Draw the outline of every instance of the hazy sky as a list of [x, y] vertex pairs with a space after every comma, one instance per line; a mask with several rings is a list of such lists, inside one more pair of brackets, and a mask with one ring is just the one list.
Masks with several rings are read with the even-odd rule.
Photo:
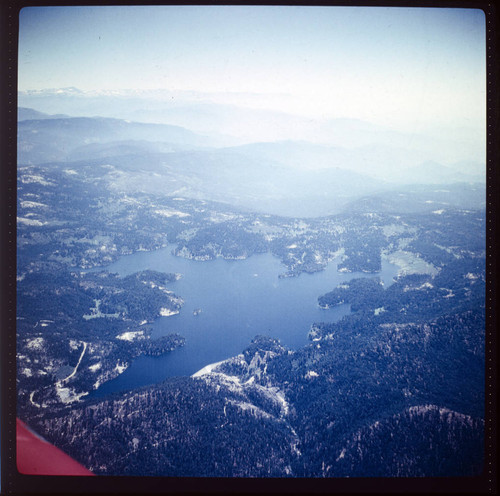
[[[258, 94], [260, 103], [275, 109], [317, 117], [354, 117], [384, 124], [456, 125], [482, 127], [485, 120], [485, 18], [483, 12], [475, 9], [320, 7], [144, 7], [32, 7], [23, 9], [20, 15], [19, 90], [54, 88], [73, 86], [82, 90], [121, 89], [174, 89], [221, 93], [236, 92]], [[241, 103], [248, 104], [252, 99], [242, 94]]]

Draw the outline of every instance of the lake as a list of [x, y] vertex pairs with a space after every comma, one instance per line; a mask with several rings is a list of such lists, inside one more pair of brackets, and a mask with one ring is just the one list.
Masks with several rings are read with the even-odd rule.
[[187, 339], [184, 347], [158, 357], [138, 357], [119, 377], [104, 384], [96, 391], [91, 393], [90, 397], [102, 396], [114, 392], [127, 390], [160, 382], [168, 377], [191, 375], [206, 365], [226, 359], [242, 352], [256, 335], [262, 334], [279, 339], [282, 344], [290, 349], [296, 349], [308, 343], [307, 333], [314, 322], [334, 322], [350, 313], [350, 305], [344, 305], [326, 310], [319, 308], [317, 300], [319, 296], [331, 290], [341, 283], [356, 277], [380, 277], [387, 287], [397, 273], [397, 267], [384, 261], [379, 274], [349, 273], [338, 273], [336, 261], [330, 263], [324, 271], [311, 274], [304, 273], [297, 277], [278, 278], [287, 269], [278, 259], [269, 253], [254, 255], [244, 260], [227, 260], [195, 261], [172, 255], [173, 246], [151, 252], [139, 252], [123, 257], [104, 269], [124, 276], [147, 269], [163, 272], [181, 273], [182, 277], [178, 280], [168, 284], [168, 289], [184, 299], [185, 303], [178, 315], [160, 317], [153, 323], [152, 335], [153, 339], [176, 331]]

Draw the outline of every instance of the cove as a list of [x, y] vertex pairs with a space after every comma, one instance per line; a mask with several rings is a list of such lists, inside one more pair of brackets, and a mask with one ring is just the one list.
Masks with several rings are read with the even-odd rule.
[[342, 283], [357, 277], [380, 277], [387, 287], [397, 273], [397, 267], [385, 261], [379, 274], [349, 273], [338, 273], [336, 261], [329, 263], [325, 270], [311, 274], [304, 273], [297, 277], [278, 278], [286, 269], [281, 261], [269, 253], [255, 255], [243, 260], [223, 260], [197, 261], [174, 256], [170, 246], [153, 252], [138, 252], [123, 257], [104, 269], [123, 276], [147, 269], [181, 274], [181, 279], [168, 284], [168, 288], [183, 299], [185, 303], [178, 315], [158, 318], [153, 324], [152, 335], [153, 339], [176, 331], [187, 339], [184, 347], [158, 357], [139, 357], [118, 377], [101, 385], [98, 390], [92, 392], [88, 397], [98, 397], [156, 383], [173, 376], [189, 376], [208, 364], [220, 361], [242, 352], [256, 335], [263, 334], [280, 340], [281, 344], [293, 350], [308, 344], [308, 332], [313, 322], [334, 322], [350, 313], [350, 305], [344, 305], [326, 310], [319, 308], [317, 298]]

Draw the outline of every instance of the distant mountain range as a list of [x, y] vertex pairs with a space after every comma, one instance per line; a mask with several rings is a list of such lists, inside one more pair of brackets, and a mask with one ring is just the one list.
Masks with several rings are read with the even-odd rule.
[[[415, 158], [408, 160], [403, 149], [375, 145], [352, 148], [291, 140], [252, 143], [221, 148], [214, 147], [216, 140], [176, 125], [144, 123], [105, 117], [73, 117], [45, 114], [29, 108], [20, 107], [18, 114], [18, 160], [20, 165], [32, 165], [48, 163], [72, 163], [74, 167], [108, 164], [115, 170], [127, 173], [110, 179], [110, 187], [131, 191], [147, 191], [229, 203], [244, 208], [281, 215], [302, 216], [321, 216], [338, 212], [358, 199], [385, 192], [404, 184], [420, 184], [435, 185], [461, 182], [476, 183], [484, 182], [484, 173], [475, 162], [463, 162], [452, 168], [436, 162], [425, 161], [412, 166]], [[371, 127], [359, 121], [344, 120], [345, 130]]]
[[18, 122], [29, 120], [55, 119], [63, 118], [67, 118], [70, 116], [63, 114], [49, 114], [32, 109], [33, 108], [18, 107]]
[[351, 213], [391, 213], [405, 214], [418, 212], [427, 213], [442, 214], [451, 209], [459, 208], [482, 209], [486, 208], [486, 196], [484, 187], [479, 184], [472, 184], [464, 182], [444, 185], [438, 185], [418, 184], [406, 186], [400, 186], [396, 189], [387, 190], [382, 193], [378, 193], [362, 196], [344, 205], [344, 211]]
[[305, 170], [315, 170], [335, 167], [349, 170], [383, 180], [387, 182], [399, 184], [420, 183], [436, 184], [454, 182], [484, 182], [485, 170], [474, 162], [460, 162], [448, 167], [436, 162], [426, 161], [413, 166], [416, 157], [408, 158], [408, 154], [404, 149], [369, 146], [351, 149], [346, 147], [330, 146], [299, 141], [287, 141], [255, 143], [230, 148], [241, 153], [248, 154], [262, 160], [272, 160], [285, 166]]
[[456, 164], [452, 167], [448, 167], [433, 161], [427, 161], [419, 165], [402, 172], [395, 178], [401, 181], [405, 181], [409, 183], [419, 183], [424, 184], [429, 183], [440, 184], [447, 184], [453, 182], [480, 182], [484, 181], [485, 171], [478, 171], [473, 164], [463, 162]]
[[[85, 158], [91, 158], [92, 154], [84, 148], [91, 146], [99, 156], [103, 154], [98, 145], [104, 145], [107, 149], [111, 144], [118, 145], [130, 141], [134, 151], [144, 150], [144, 142], [158, 142], [175, 144], [170, 148], [206, 146], [210, 144], [210, 140], [180, 127], [160, 124], [152, 124], [132, 122], [119, 119], [96, 117], [66, 117], [50, 116], [24, 108], [20, 110], [20, 116], [25, 117], [29, 115], [36, 116], [36, 119], [20, 120], [18, 124], [18, 162], [25, 164], [32, 164], [53, 161], [65, 161], [81, 158], [75, 151], [80, 149]], [[155, 146], [147, 144], [147, 148], [151, 150]], [[143, 141], [142, 147], [137, 145], [139, 141]], [[109, 151], [114, 155], [117, 150]]]
[[139, 122], [145, 122], [180, 126], [199, 134], [211, 137], [216, 146], [233, 146], [257, 142], [300, 141], [357, 150], [370, 168], [383, 170], [389, 161], [389, 171], [399, 167], [408, 168], [429, 160], [449, 165], [462, 161], [485, 164], [486, 135], [484, 130], [455, 128], [433, 128], [423, 126], [413, 129], [390, 128], [351, 117], [323, 118], [297, 115], [289, 111], [272, 110], [265, 106], [264, 95], [248, 93], [202, 93], [190, 91], [144, 90], [84, 91], [75, 88], [64, 88], [35, 91], [22, 91], [18, 93], [18, 105], [44, 112], [89, 117], [111, 117]]

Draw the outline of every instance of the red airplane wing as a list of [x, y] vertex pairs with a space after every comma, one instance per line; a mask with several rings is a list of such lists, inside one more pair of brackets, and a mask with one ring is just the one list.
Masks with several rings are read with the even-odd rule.
[[21, 421], [17, 418], [16, 432], [17, 436], [17, 468], [20, 473], [30, 475], [54, 475], [91, 476], [95, 475], [62, 451], [40, 437], [33, 432]]

